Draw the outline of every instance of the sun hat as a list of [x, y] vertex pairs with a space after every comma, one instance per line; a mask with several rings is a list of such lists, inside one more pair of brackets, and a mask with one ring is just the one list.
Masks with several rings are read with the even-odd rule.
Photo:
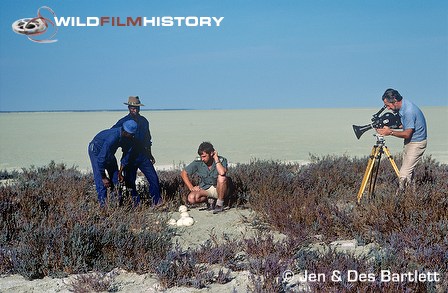
[[138, 107], [140, 106], [144, 106], [140, 101], [138, 96], [130, 96], [128, 99], [128, 103], [124, 103], [125, 105]]
[[137, 130], [137, 123], [133, 120], [128, 120], [123, 123], [123, 128], [127, 133], [131, 134], [135, 134], [135, 133]]

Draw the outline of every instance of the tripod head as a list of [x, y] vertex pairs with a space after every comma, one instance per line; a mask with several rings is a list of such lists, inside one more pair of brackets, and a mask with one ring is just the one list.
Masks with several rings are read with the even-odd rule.
[[385, 141], [384, 136], [381, 135], [377, 133], [376, 134], [372, 135], [376, 137], [376, 143], [375, 145], [379, 146], [383, 146], [385, 145]]

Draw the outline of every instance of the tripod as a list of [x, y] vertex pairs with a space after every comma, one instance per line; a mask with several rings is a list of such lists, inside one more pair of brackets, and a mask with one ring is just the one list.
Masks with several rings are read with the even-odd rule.
[[396, 173], [399, 178], [399, 171], [393, 158], [388, 148], [385, 144], [384, 137], [376, 134], [377, 141], [373, 147], [369, 157], [368, 163], [365, 172], [357, 197], [358, 203], [360, 203], [363, 194], [367, 184], [370, 180], [369, 190], [369, 194], [368, 192], [369, 198], [373, 194], [379, 169], [379, 166], [382, 154], [385, 153]]

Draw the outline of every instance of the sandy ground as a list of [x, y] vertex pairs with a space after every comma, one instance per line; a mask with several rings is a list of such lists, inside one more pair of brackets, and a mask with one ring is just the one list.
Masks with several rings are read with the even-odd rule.
[[[247, 209], [239, 209], [233, 208], [219, 214], [215, 215], [208, 211], [201, 211], [197, 208], [189, 210], [190, 215], [195, 221], [194, 225], [187, 227], [182, 227], [176, 228], [179, 234], [174, 238], [183, 248], [194, 247], [199, 245], [210, 238], [210, 235], [215, 234], [219, 239], [224, 234], [230, 237], [249, 237], [254, 231], [246, 219], [250, 219], [254, 213]], [[155, 277], [148, 274], [139, 275], [118, 269], [116, 269], [109, 274], [113, 277], [113, 286], [117, 292], [216, 292], [246, 292], [247, 290], [249, 272], [244, 272], [232, 273], [233, 280], [226, 284], [214, 284], [208, 288], [199, 290], [197, 289], [184, 287], [180, 288], [171, 288], [165, 291], [161, 289], [158, 281]], [[71, 284], [77, 276], [73, 275], [66, 278], [51, 278], [47, 277], [42, 279], [28, 281], [19, 275], [0, 276], [0, 292], [68, 292], [72, 288]], [[177, 219], [180, 217], [180, 213], [172, 213], [172, 218]]]

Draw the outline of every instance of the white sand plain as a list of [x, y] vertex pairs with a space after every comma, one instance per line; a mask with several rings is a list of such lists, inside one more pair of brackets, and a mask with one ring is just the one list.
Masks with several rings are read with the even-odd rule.
[[[198, 145], [203, 141], [211, 141], [221, 155], [226, 157], [230, 163], [246, 163], [254, 159], [287, 161], [303, 163], [310, 161], [310, 154], [320, 156], [331, 155], [357, 157], [367, 157], [375, 141], [374, 130], [369, 130], [357, 141], [352, 128], [352, 124], [363, 125], [370, 123], [371, 116], [379, 109], [287, 109], [265, 110], [203, 110], [167, 111], [144, 111], [140, 113], [149, 120], [153, 139], [153, 153], [157, 162], [155, 167], [160, 170], [190, 163], [195, 158]], [[68, 167], [75, 166], [82, 170], [91, 170], [90, 163], [87, 152], [87, 146], [96, 133], [111, 126], [128, 112], [42, 112], [20, 113], [0, 113], [0, 140], [2, 144], [0, 151], [0, 169], [17, 169], [48, 165], [52, 159], [57, 163], [65, 163]], [[429, 142], [426, 153], [441, 163], [448, 163], [448, 137], [446, 127], [448, 123], [448, 107], [424, 107], [423, 110], [427, 118]], [[387, 138], [386, 142], [392, 154], [396, 157], [402, 151], [403, 139]], [[121, 149], [116, 156], [121, 158]], [[223, 121], [218, 124], [213, 121]]]

